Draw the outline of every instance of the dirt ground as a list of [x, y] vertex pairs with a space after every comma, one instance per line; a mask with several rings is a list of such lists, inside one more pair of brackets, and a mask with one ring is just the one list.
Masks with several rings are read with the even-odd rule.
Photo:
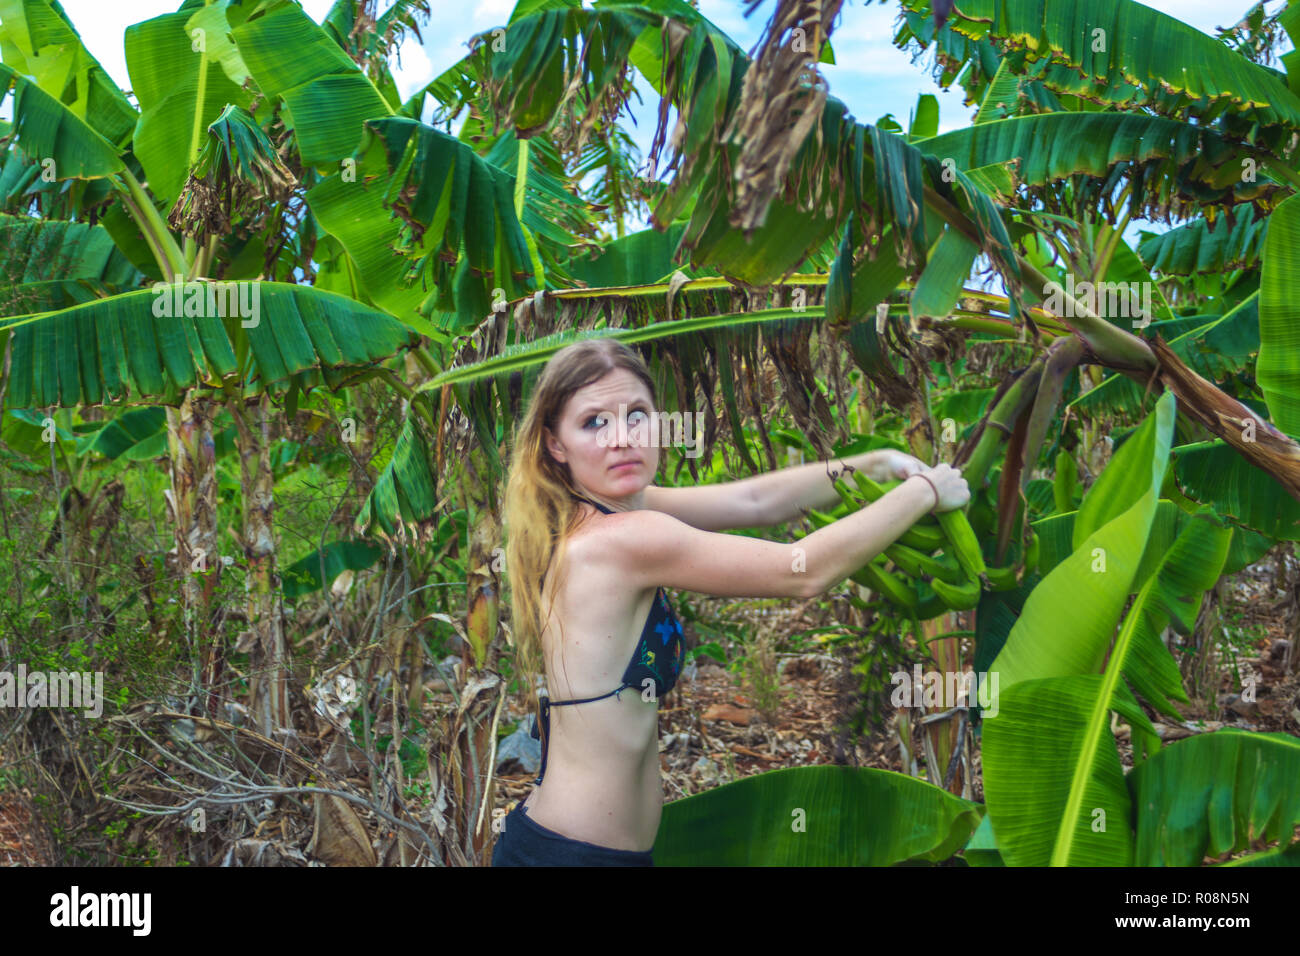
[[[850, 671], [855, 661], [845, 645], [800, 654], [782, 650], [790, 635], [834, 624], [820, 600], [782, 607], [761, 607], [763, 603], [693, 597], [692, 603], [701, 618], [713, 622], [731, 621], [749, 635], [766, 637], [775, 647], [782, 702], [772, 725], [761, 717], [737, 668], [724, 668], [701, 654], [660, 704], [660, 755], [666, 801], [675, 800], [746, 776], [780, 768], [817, 764], [844, 764], [905, 772], [895, 716], [883, 730], [864, 737], [842, 731], [858, 702], [860, 678]], [[1147, 709], [1165, 742], [1227, 726], [1300, 736], [1300, 675], [1286, 676], [1280, 668], [1289, 634], [1289, 605], [1296, 597], [1277, 588], [1278, 569], [1271, 554], [1252, 567], [1221, 582], [1220, 628], [1226, 630], [1228, 651], [1208, 657], [1197, 671], [1207, 689], [1180, 708], [1186, 720], [1180, 724]], [[57, 861], [56, 850], [36, 816], [28, 794], [0, 792], [0, 865], [49, 865]], [[533, 773], [500, 775], [495, 806], [508, 810], [531, 791]], [[910, 740], [919, 774], [926, 774], [922, 734], [914, 719]], [[1127, 725], [1115, 728], [1124, 766], [1132, 765]], [[508, 701], [501, 720], [507, 728], [524, 716], [519, 701]], [[730, 662], [740, 659], [745, 649], [719, 640]], [[1242, 697], [1243, 681], [1254, 676], [1254, 701]], [[982, 800], [978, 785], [979, 749], [975, 748], [976, 785], [966, 795]], [[1294, 557], [1289, 557], [1291, 582], [1300, 578]], [[698, 638], [688, 620], [683, 622], [691, 642]], [[962, 660], [970, 661], [970, 649], [965, 647]]]

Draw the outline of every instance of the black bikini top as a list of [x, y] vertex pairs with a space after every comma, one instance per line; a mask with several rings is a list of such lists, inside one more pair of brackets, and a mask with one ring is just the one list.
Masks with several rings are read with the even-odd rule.
[[[684, 654], [684, 637], [681, 626], [662, 588], [658, 588], [636, 649], [624, 673], [620, 686], [605, 694], [591, 698], [551, 701], [544, 694], [540, 699], [540, 720], [534, 723], [532, 737], [541, 740], [543, 752], [541, 770], [534, 783], [541, 784], [546, 767], [549, 732], [549, 707], [584, 703], [619, 695], [624, 688], [640, 692], [652, 688], [656, 701], [674, 687], [682, 666]], [[589, 499], [573, 496], [578, 500], [585, 501], [607, 515], [613, 511]]]

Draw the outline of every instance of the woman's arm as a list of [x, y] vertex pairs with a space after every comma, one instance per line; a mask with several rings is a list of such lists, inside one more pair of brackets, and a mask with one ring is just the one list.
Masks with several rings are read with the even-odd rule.
[[[936, 506], [933, 484], [923, 478], [906, 481], [873, 504], [787, 545], [745, 536], [701, 531], [665, 513], [643, 509], [606, 517], [595, 530], [574, 546], [583, 548], [583, 562], [617, 569], [620, 576], [639, 587], [663, 586], [724, 597], [814, 597], [839, 583], [903, 534], [918, 518]], [[957, 472], [947, 479], [940, 465], [937, 481], [950, 497], [956, 494]]]
[[[927, 467], [917, 459], [891, 449], [879, 449], [842, 458], [789, 467], [746, 479], [744, 483], [750, 486], [757, 518], [754, 526], [770, 526], [783, 524], [798, 519], [809, 508], [828, 511], [841, 501], [833, 486], [830, 474], [842, 474], [846, 463], [876, 481], [884, 481], [895, 477], [904, 478]], [[914, 467], [902, 469], [907, 474], [899, 473], [898, 468], [904, 461], [914, 463]], [[848, 482], [851, 489], [855, 487], [849, 477]]]

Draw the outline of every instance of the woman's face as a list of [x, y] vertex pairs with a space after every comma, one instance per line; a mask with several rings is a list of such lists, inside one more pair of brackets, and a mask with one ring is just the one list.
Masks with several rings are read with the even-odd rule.
[[546, 442], [549, 453], [559, 462], [568, 464], [575, 486], [581, 491], [606, 499], [620, 499], [638, 493], [653, 480], [658, 468], [659, 451], [652, 432], [656, 417], [650, 394], [643, 382], [629, 371], [619, 367], [571, 395], [560, 416], [555, 432], [548, 431]]

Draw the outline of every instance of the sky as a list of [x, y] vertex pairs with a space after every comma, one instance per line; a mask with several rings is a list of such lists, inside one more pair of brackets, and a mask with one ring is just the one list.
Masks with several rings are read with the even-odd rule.
[[[909, 54], [892, 46], [897, 3], [863, 5], [862, 0], [847, 0], [831, 39], [838, 64], [821, 66], [833, 94], [845, 102], [857, 120], [871, 123], [890, 112], [905, 126], [919, 92], [933, 92], [940, 100], [940, 132], [966, 125], [975, 109], [963, 107], [959, 88], [943, 92], [933, 83], [925, 66], [911, 63]], [[399, 49], [400, 67], [393, 66], [399, 90], [407, 96], [464, 56], [469, 36], [506, 23], [516, 0], [432, 0], [433, 17], [423, 32], [423, 45], [410, 35]], [[179, 9], [180, 0], [60, 0], [92, 54], [123, 89], [129, 88], [122, 36], [127, 25]], [[753, 49], [775, 1], [767, 0], [746, 20], [742, 0], [700, 0], [700, 11], [747, 50]], [[1213, 36], [1215, 26], [1227, 26], [1247, 10], [1249, 3], [1220, 0], [1150, 0], [1146, 3]], [[653, 127], [654, 96], [648, 95], [636, 115], [633, 135], [647, 147]], [[331, 8], [333, 0], [301, 0], [306, 13], [319, 22]]]
[[[874, 123], [889, 113], [906, 129], [920, 92], [936, 94], [940, 108], [940, 133], [968, 125], [977, 107], [963, 107], [961, 89], [955, 86], [944, 92], [934, 83], [924, 60], [913, 64], [909, 53], [892, 46], [897, 4], [846, 0], [831, 40], [838, 64], [821, 66], [833, 96], [840, 98], [859, 122]], [[467, 53], [466, 41], [474, 34], [506, 24], [516, 0], [431, 0], [433, 15], [427, 27], [422, 28], [423, 44], [409, 34], [397, 53], [401, 64], [393, 63], [394, 78], [403, 97], [408, 97]], [[129, 89], [123, 42], [124, 29], [130, 24], [179, 9], [181, 0], [60, 0], [89, 50], [123, 89]], [[756, 45], [766, 20], [775, 8], [775, 0], [765, 0], [747, 20], [741, 0], [699, 0], [700, 12], [748, 51]], [[1251, 3], [1226, 0], [1147, 0], [1147, 4], [1213, 36], [1216, 26], [1229, 26], [1243, 15]], [[642, 80], [638, 81], [643, 103], [631, 103], [634, 124], [625, 124], [644, 155], [653, 133], [658, 98]], [[333, 0], [301, 0], [306, 13], [319, 22], [332, 6]], [[4, 117], [12, 115], [6, 101]], [[1130, 226], [1130, 238], [1139, 225]]]

